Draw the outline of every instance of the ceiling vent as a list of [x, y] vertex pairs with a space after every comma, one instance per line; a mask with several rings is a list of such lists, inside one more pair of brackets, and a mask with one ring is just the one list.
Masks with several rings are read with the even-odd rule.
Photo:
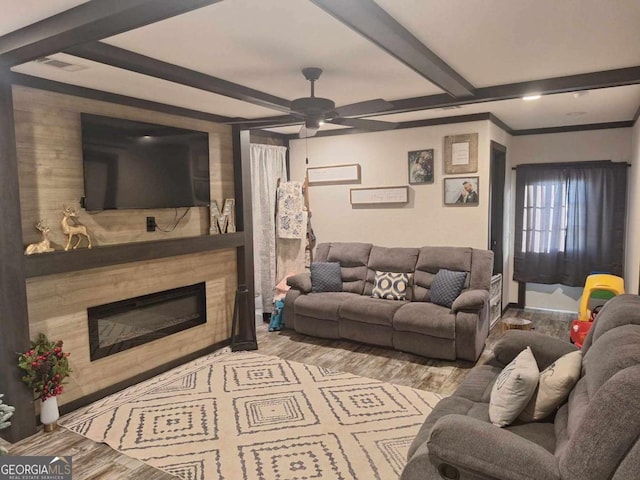
[[441, 108], [441, 110], [450, 110], [459, 109], [463, 107], [459, 105], [452, 105], [450, 106], [446, 106]]
[[35, 60], [35, 62], [41, 64], [64, 70], [69, 72], [73, 72], [81, 70], [87, 69], [88, 67], [54, 59], [47, 57], [42, 57]]

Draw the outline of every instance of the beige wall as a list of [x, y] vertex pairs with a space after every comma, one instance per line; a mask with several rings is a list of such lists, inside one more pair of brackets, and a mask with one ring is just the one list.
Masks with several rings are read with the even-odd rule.
[[[537, 135], [519, 136], [513, 137], [510, 157], [513, 165], [533, 163], [543, 163], [600, 160], [611, 160], [615, 162], [630, 162], [632, 157], [631, 150], [631, 128], [626, 128]], [[582, 287], [570, 287], [559, 285], [547, 285], [527, 284], [526, 307], [577, 312], [582, 291]], [[517, 302], [517, 283], [510, 279], [509, 302]], [[515, 209], [511, 208], [509, 224], [513, 230], [515, 218]], [[513, 258], [511, 258], [509, 269], [509, 279], [513, 278]], [[511, 183], [513, 189], [515, 176]]]
[[[340, 241], [363, 241], [385, 246], [453, 245], [487, 248], [488, 243], [489, 121], [474, 122], [352, 135], [324, 137], [290, 141], [291, 180], [303, 180], [306, 171], [305, 158], [309, 158], [309, 167], [357, 163], [362, 166], [361, 185], [330, 185], [309, 187], [313, 227], [319, 242]], [[446, 135], [475, 133], [479, 133], [478, 173], [467, 175], [480, 177], [479, 189], [480, 201], [477, 207], [448, 207], [443, 205], [443, 140]], [[407, 155], [408, 151], [434, 148], [435, 182], [427, 185], [410, 185], [409, 203], [401, 206], [384, 205], [351, 207], [349, 199], [349, 188], [408, 185], [408, 162]], [[446, 175], [451, 177], [464, 175]]]
[[640, 188], [640, 121], [637, 121], [633, 129], [632, 140], [631, 167], [629, 171], [628, 184], [628, 198], [626, 257], [625, 280], [627, 293], [640, 293], [640, 193], [638, 192]]
[[[230, 249], [181, 256], [27, 279], [27, 290], [30, 331], [32, 339], [41, 331], [54, 340], [63, 339], [73, 371], [60, 402], [64, 404], [229, 338], [233, 304], [237, 280], [236, 250]], [[16, 133], [23, 226], [25, 243], [40, 240], [39, 233], [32, 227], [40, 219], [46, 220], [52, 228], [51, 237], [59, 249], [64, 241], [59, 224], [63, 204], [78, 206], [83, 189], [80, 113], [84, 112], [174, 126], [208, 132], [210, 147], [210, 179], [212, 196], [222, 206], [222, 199], [233, 196], [233, 167], [231, 130], [228, 126], [129, 107], [21, 87], [14, 87]], [[89, 357], [87, 311], [89, 307], [192, 284], [206, 282], [207, 307], [207, 323], [162, 339], [92, 362]], [[208, 208], [193, 208], [172, 234], [146, 232], [146, 216], [151, 214], [162, 227], [173, 223], [175, 209], [108, 211], [90, 214], [82, 210], [79, 219], [88, 227], [96, 245], [119, 244], [173, 237], [186, 237], [207, 234], [209, 222]]]

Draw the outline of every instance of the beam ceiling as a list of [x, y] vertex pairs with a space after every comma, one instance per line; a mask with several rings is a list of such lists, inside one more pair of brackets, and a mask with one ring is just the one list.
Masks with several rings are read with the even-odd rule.
[[0, 37], [0, 57], [11, 66], [25, 63], [44, 56], [62, 51], [75, 45], [108, 37], [219, 2], [220, 0], [129, 0], [125, 1], [111, 0], [98, 0], [85, 3], [33, 24]]
[[433, 52], [383, 9], [371, 0], [309, 0], [313, 3], [399, 60], [419, 74], [454, 97], [465, 97], [474, 95], [474, 87], [451, 67]]

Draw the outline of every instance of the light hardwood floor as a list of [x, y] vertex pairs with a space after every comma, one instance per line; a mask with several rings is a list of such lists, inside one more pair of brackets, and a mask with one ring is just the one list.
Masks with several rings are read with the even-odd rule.
[[[320, 339], [299, 334], [289, 329], [279, 332], [268, 332], [266, 324], [257, 328], [259, 353], [267, 355], [273, 355], [289, 360], [320, 366], [416, 388], [434, 391], [447, 395], [454, 391], [474, 364], [467, 361], [441, 361], [352, 342]], [[56, 432], [48, 434], [40, 432], [9, 447], [10, 455], [73, 455], [74, 480], [102, 479], [108, 480], [136, 479], [143, 480], [163, 480], [177, 478], [119, 453], [104, 444], [99, 444], [60, 427]], [[568, 340], [569, 324], [575, 315], [559, 313], [524, 310], [508, 310], [502, 317], [513, 316], [531, 320], [536, 331], [555, 337]], [[480, 363], [489, 356], [495, 343], [502, 333], [498, 324], [491, 332], [487, 342], [487, 346], [480, 359]]]

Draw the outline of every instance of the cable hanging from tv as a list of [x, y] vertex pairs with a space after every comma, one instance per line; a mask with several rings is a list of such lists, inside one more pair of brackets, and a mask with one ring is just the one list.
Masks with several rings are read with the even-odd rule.
[[178, 218], [178, 208], [175, 208], [175, 212], [174, 223], [172, 227], [165, 229], [161, 228], [156, 222], [156, 229], [164, 233], [169, 233], [173, 232], [178, 225], [186, 216], [190, 211], [191, 207], [187, 207], [186, 211]]

